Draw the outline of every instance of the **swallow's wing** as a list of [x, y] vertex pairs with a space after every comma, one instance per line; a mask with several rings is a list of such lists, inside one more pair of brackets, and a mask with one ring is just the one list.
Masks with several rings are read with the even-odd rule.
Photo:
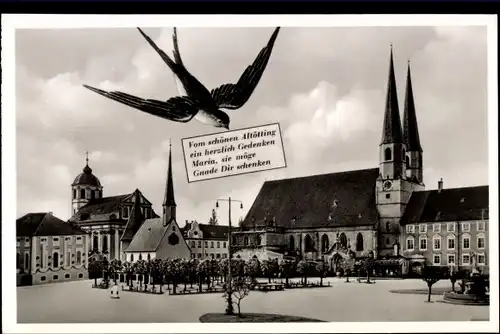
[[145, 99], [121, 92], [117, 91], [106, 91], [86, 85], [82, 85], [86, 88], [98, 94], [131, 107], [155, 116], [178, 122], [188, 122], [197, 114], [199, 109], [198, 105], [187, 96], [179, 96], [173, 97], [166, 101], [167, 102], [150, 99]]
[[178, 47], [175, 46], [177, 37], [174, 30], [174, 47], [177, 51], [173, 53], [176, 61], [172, 60], [164, 51], [160, 49], [152, 39], [139, 28], [137, 28], [141, 34], [155, 51], [158, 53], [163, 60], [180, 80], [188, 96], [201, 102], [202, 104], [207, 105], [213, 102], [209, 92], [205, 86], [192, 75], [188, 71], [183, 64], [178, 51]]
[[279, 31], [280, 27], [277, 27], [271, 37], [267, 45], [262, 49], [253, 63], [247, 67], [242, 75], [236, 84], [224, 84], [219, 87], [212, 90], [211, 94], [219, 108], [233, 109], [240, 109], [249, 99], [261, 78], [264, 71], [267, 65], [276, 39]]
[[179, 64], [184, 64], [180, 55], [178, 43], [177, 32], [176, 27], [174, 27], [173, 30], [173, 44], [174, 48], [173, 53], [175, 62]]
[[[177, 31], [175, 26], [173, 29], [173, 37], [172, 35], [174, 48], [173, 53], [175, 62], [183, 65], [183, 63], [182, 59], [180, 55], [177, 36]], [[174, 75], [174, 79], [176, 84], [179, 95], [188, 95], [182, 83], [178, 77]]]

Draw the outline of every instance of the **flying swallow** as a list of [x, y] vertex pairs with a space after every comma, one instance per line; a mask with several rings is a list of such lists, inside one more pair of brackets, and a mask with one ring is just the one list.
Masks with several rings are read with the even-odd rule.
[[260, 52], [252, 64], [248, 66], [235, 84], [224, 84], [210, 91], [188, 71], [183, 62], [179, 51], [176, 27], [173, 33], [173, 60], [155, 44], [153, 40], [139, 28], [137, 28], [141, 34], [169, 67], [177, 79], [179, 93], [183, 92], [181, 96], [172, 97], [166, 101], [142, 98], [118, 91], [106, 91], [83, 84], [84, 87], [98, 94], [149, 114], [173, 121], [186, 123], [194, 118], [200, 122], [218, 127], [222, 127], [229, 130], [230, 117], [222, 109], [236, 110], [242, 107], [249, 99], [261, 78], [270, 58], [274, 44], [281, 27], [277, 27], [274, 31], [267, 44]]

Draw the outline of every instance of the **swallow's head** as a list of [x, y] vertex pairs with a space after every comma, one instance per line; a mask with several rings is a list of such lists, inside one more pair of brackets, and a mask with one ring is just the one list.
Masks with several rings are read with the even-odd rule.
[[217, 127], [222, 127], [228, 130], [229, 130], [229, 125], [230, 121], [229, 117], [224, 111], [220, 110], [218, 110], [217, 117]]

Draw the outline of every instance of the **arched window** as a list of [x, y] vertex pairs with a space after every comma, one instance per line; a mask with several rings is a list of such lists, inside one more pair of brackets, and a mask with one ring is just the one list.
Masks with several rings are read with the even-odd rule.
[[471, 237], [470, 235], [466, 233], [467, 234], [462, 235], [462, 248], [465, 249], [469, 249], [470, 247], [470, 243]]
[[406, 157], [406, 152], [404, 148], [402, 151], [402, 161], [405, 161]]
[[79, 266], [81, 263], [82, 254], [80, 250], [78, 250], [76, 254], [77, 260], [76, 258], [76, 262]]
[[384, 152], [384, 160], [387, 161], [392, 160], [392, 152], [390, 148], [386, 148]]
[[419, 249], [422, 250], [427, 250], [427, 237], [425, 236], [420, 236], [419, 239]]
[[147, 257], [148, 262], [150, 259], [151, 261], [151, 256], [148, 252]]
[[356, 251], [363, 251], [364, 247], [364, 242], [363, 237], [361, 233], [358, 233], [356, 239]]
[[414, 241], [414, 237], [410, 236], [408, 238], [407, 236], [406, 242], [406, 246], [407, 250], [412, 251], [415, 249]]
[[329, 247], [329, 239], [327, 235], [325, 234], [323, 234], [321, 241], [321, 249], [322, 253], [324, 253], [328, 251]]
[[407, 167], [410, 168], [411, 167], [410, 164], [410, 160], [408, 156], [407, 155], [405, 159]]
[[386, 222], [386, 230], [387, 232], [391, 232], [391, 223], [390, 222]]
[[95, 235], [93, 237], [93, 249], [96, 250], [98, 249], [98, 237], [99, 236]]
[[56, 252], [54, 252], [53, 255], [53, 267], [56, 268], [59, 266], [59, 254]]
[[139, 260], [142, 260], [142, 254], [139, 254]]
[[295, 239], [293, 235], [290, 235], [289, 240], [289, 249], [291, 250], [295, 250]]
[[130, 261], [133, 262], [134, 260], [134, 254], [131, 254]]
[[73, 199], [76, 199], [77, 195], [77, 193], [76, 189], [73, 189]]
[[439, 235], [434, 235], [433, 240], [433, 250], [441, 250], [441, 236]]
[[305, 252], [310, 252], [314, 251], [313, 245], [313, 241], [310, 235], [308, 233], [305, 237], [304, 241], [305, 245]]
[[455, 250], [455, 235], [453, 234], [451, 234], [447, 236], [447, 249], [450, 250]]
[[343, 248], [347, 248], [347, 238], [345, 234], [343, 233], [342, 232], [339, 238], [339, 242], [342, 246]]
[[71, 264], [71, 253], [72, 252], [68, 251], [66, 257], [66, 266], [70, 266]]
[[106, 252], [108, 249], [108, 240], [107, 235], [103, 235], [102, 250], [104, 252]]
[[95, 190], [91, 190], [91, 191], [90, 195], [91, 199], [95, 199]]
[[85, 189], [80, 189], [80, 197], [81, 199], [85, 199], [86, 198], [85, 193]]
[[29, 257], [29, 253], [25, 253], [24, 266], [25, 269], [29, 269], [30, 268]]
[[[244, 245], [247, 246], [249, 242], [248, 237], [246, 236], [244, 236]], [[212, 243], [212, 248], [213, 246], [213, 241]]]
[[16, 269], [20, 269], [20, 253], [16, 253]]

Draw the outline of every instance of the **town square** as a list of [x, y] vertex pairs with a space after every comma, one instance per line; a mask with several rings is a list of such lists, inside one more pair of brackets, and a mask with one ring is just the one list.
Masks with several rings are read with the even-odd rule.
[[[272, 292], [252, 292], [242, 302], [242, 310], [246, 313], [266, 313], [299, 316], [324, 321], [344, 321], [348, 322], [365, 321], [375, 322], [384, 321], [489, 321], [489, 307], [447, 304], [443, 302], [442, 293], [432, 296], [433, 304], [425, 303], [427, 296], [425, 292], [420, 294], [401, 294], [389, 292], [394, 289], [413, 290], [426, 290], [426, 284], [421, 279], [399, 280], [376, 280], [374, 284], [357, 283], [353, 277], [352, 283], [345, 283], [345, 279], [330, 278], [324, 280], [331, 283], [331, 287], [323, 288], [297, 289]], [[112, 322], [121, 323], [198, 322], [201, 315], [213, 312], [223, 312], [226, 306], [221, 293], [184, 295], [156, 295], [126, 292], [120, 292], [120, 300], [111, 299], [109, 290], [92, 289], [92, 281], [80, 281], [58, 284], [51, 284], [35, 287], [18, 287], [18, 323], [107, 323]], [[433, 288], [440, 291], [451, 290], [450, 280], [444, 280], [435, 284]]]

